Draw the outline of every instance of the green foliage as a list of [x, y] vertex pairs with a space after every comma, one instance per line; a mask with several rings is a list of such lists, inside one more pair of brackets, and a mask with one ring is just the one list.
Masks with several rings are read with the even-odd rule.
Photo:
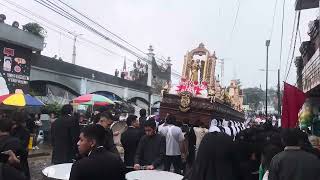
[[[249, 105], [251, 109], [255, 111], [259, 108], [260, 103], [261, 101], [264, 105], [265, 103], [265, 91], [259, 88], [255, 88], [257, 87], [253, 88], [247, 88], [243, 89], [244, 100], [244, 104], [245, 104]], [[268, 105], [272, 105], [275, 109], [278, 109], [278, 103], [277, 90], [275, 89], [270, 88], [269, 90], [268, 88]], [[283, 93], [284, 92], [281, 92], [281, 96]]]
[[46, 105], [44, 108], [46, 111], [47, 109], [47, 112], [51, 113], [55, 113], [56, 115], [60, 114], [60, 111], [62, 107], [62, 105], [61, 105], [56, 102], [55, 103]]
[[33, 34], [40, 37], [45, 38], [47, 34], [47, 31], [41, 26], [37, 23], [28, 23], [24, 25], [23, 26], [23, 30], [25, 31]]
[[265, 92], [259, 88], [245, 88], [247, 89], [243, 89], [244, 99], [244, 104], [248, 104], [252, 110], [256, 111], [258, 109], [260, 102], [265, 100]]

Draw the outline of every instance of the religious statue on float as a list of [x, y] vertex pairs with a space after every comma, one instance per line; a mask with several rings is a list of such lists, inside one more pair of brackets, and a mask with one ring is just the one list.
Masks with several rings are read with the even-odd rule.
[[211, 54], [205, 47], [203, 43], [200, 43], [198, 47], [187, 53], [184, 57], [183, 74], [182, 73], [183, 78], [189, 81], [203, 83], [201, 82], [206, 82], [208, 86], [209, 87], [214, 89], [215, 83], [215, 69], [217, 57], [216, 58], [215, 53]]
[[196, 81], [199, 82], [199, 76], [200, 64], [200, 60], [194, 61], [196, 60], [192, 60], [190, 64], [188, 66], [190, 67], [190, 71], [191, 77], [190, 75], [190, 80], [194, 82]]

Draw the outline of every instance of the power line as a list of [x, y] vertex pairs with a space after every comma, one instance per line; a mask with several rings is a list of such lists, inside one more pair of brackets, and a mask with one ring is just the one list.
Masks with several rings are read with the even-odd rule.
[[[6, 1], [8, 3], [23, 11], [18, 11], [12, 8], [1, 3], [0, 4], [5, 7], [23, 16], [40, 24], [47, 28], [52, 30], [58, 33], [71, 40], [74, 39], [67, 34], [68, 33], [70, 33], [70, 31], [61, 26], [56, 24], [49, 20], [38, 15], [31, 11], [8, 0], [3, 0]], [[81, 41], [82, 41], [92, 45], [100, 48], [108, 52], [109, 53], [108, 55], [112, 54], [123, 58], [126, 56], [124, 56], [111, 50], [106, 48], [99, 44], [89, 40], [83, 37], [79, 37], [81, 43]], [[65, 33], [62, 32], [40, 22], [35, 19], [28, 16], [22, 13], [20, 13], [24, 11], [35, 17], [39, 18], [46, 23], [56, 27], [61, 30], [65, 32], [67, 32]], [[126, 58], [128, 60], [132, 62], [134, 62], [136, 61]]]
[[274, 31], [275, 17], [277, 8], [278, 0], [275, 0], [275, 3], [273, 13], [272, 23], [270, 35], [269, 40], [273, 39], [272, 38], [273, 32]]
[[[143, 61], [144, 61], [147, 63], [149, 63], [145, 58], [141, 56], [136, 53], [113, 40], [108, 37], [107, 37], [97, 30], [93, 28], [73, 15], [71, 14], [61, 7], [55, 4], [49, 0], [47, 0], [50, 4], [47, 3], [42, 0], [34, 0], [37, 2], [53, 11], [79, 25], [85, 28], [86, 29], [91, 31], [103, 38], [107, 40], [112, 42], [112, 43], [125, 50], [134, 55]], [[57, 9], [58, 7], [58, 11]]]
[[[285, 72], [284, 76], [285, 76], [288, 69], [288, 65], [290, 58], [290, 53], [292, 49], [294, 36], [296, 24], [297, 17], [297, 13], [298, 15], [297, 11], [296, 11], [293, 24], [291, 36], [289, 49], [288, 54], [288, 55], [286, 63], [285, 69], [284, 73]], [[283, 80], [285, 80], [284, 78]]]
[[[81, 20], [64, 10], [63, 8], [59, 7], [53, 3], [51, 1], [47, 1], [51, 4], [49, 4], [43, 0], [34, 0], [38, 3], [49, 9], [62, 16], [81, 26], [90, 31], [96, 34], [102, 38], [108, 41], [109, 41], [120, 48], [141, 59], [147, 62], [144, 57], [141, 56], [137, 53], [133, 51], [119, 43], [111, 39], [100, 32], [94, 28], [90, 26]], [[56, 8], [58, 7], [58, 9]]]
[[[98, 31], [85, 23], [59, 6], [58, 6], [49, 0], [48, 1], [50, 4], [42, 0], [34, 0], [37, 2], [55, 12], [62, 16], [83, 27], [88, 30], [92, 31], [105, 39], [106, 39], [106, 37]], [[3, 0], [19, 9], [21, 9], [26, 12], [42, 20], [47, 23], [59, 28], [60, 29], [66, 32], [70, 33], [70, 31], [63, 27], [44, 18], [21, 6], [9, 0]], [[95, 46], [103, 49], [111, 54], [113, 54], [121, 57], [125, 57], [126, 56], [121, 55], [102, 46], [89, 40], [82, 37], [78, 37], [80, 39]], [[59, 33], [61, 33], [61, 32], [47, 26], [50, 29]], [[143, 57], [137, 56], [140, 59], [146, 62], [147, 62]], [[66, 37], [71, 38], [67, 35], [63, 33], [62, 34]], [[126, 58], [130, 61], [134, 62], [136, 61]], [[112, 41], [110, 38], [106, 40]], [[164, 61], [162, 62], [166, 62], [163, 60], [158, 58], [158, 59]], [[24, 14], [17, 12], [18, 13], [22, 15]], [[116, 43], [115, 40], [114, 43]]]
[[240, 7], [240, 2], [242, 1], [238, 0], [237, 2], [238, 6], [237, 4], [237, 9], [235, 17], [232, 28], [230, 36], [230, 41], [229, 39], [230, 43], [232, 42], [233, 34], [234, 33], [238, 18]]
[[[106, 31], [110, 33], [121, 40], [128, 44], [132, 47], [133, 47], [144, 54], [144, 55], [148, 55], [147, 54], [135, 46], [131, 44], [122, 38], [115, 34], [110, 31], [95, 21], [91, 19], [85, 15], [69, 5], [60, 0], [57, 0], [60, 2], [77, 13], [91, 22], [100, 27]], [[49, 0], [46, 0], [50, 3], [64, 12], [68, 14], [72, 17], [77, 19], [79, 18], [77, 18], [73, 15], [72, 15], [64, 9], [58, 5], [56, 4], [55, 4]], [[148, 63], [143, 57], [137, 57], [139, 58]]]
[[124, 42], [130, 46], [143, 53], [143, 54], [147, 54], [146, 53], [130, 43], [122, 38], [116, 34], [112, 32], [103, 26], [101, 25], [97, 22], [93, 20], [83, 13], [82, 13], [69, 5], [61, 0], [58, 0], [58, 1], [74, 11], [80, 15], [96, 25], [108, 32], [119, 39]]
[[281, 33], [280, 48], [280, 53], [279, 66], [280, 71], [281, 69], [282, 57], [283, 45], [283, 41], [284, 27], [285, 11], [285, 4], [286, 0], [283, 0], [282, 15], [282, 24]]
[[59, 5], [55, 4], [49, 0], [46, 1], [50, 3], [50, 4], [47, 3], [42, 0], [34, 0], [37, 2], [53, 11], [66, 18], [83, 27], [86, 29], [91, 31], [103, 38], [111, 42], [117, 46], [123, 49], [137, 57], [147, 63], [149, 63], [145, 58], [139, 55], [135, 52], [129, 49], [117, 42], [107, 37], [97, 30], [90, 26], [67, 11], [61, 7]]
[[286, 77], [285, 81], [287, 81], [287, 79], [291, 69], [293, 60], [294, 58], [295, 49], [296, 45], [296, 42], [298, 34], [300, 22], [300, 19], [301, 11], [298, 11], [298, 14], [297, 25], [295, 37], [294, 46], [292, 54], [292, 56], [289, 67]]
[[[137, 50], [146, 55], [148, 55], [145, 52], [128, 42], [118, 35], [112, 32], [97, 22], [88, 17], [87, 15], [83, 13], [78, 10], [77, 10], [70, 5], [61, 0], [57, 0], [61, 3], [74, 11], [78, 14], [80, 15], [94, 24], [111, 34], [127, 44]], [[155, 58], [162, 61], [165, 63], [167, 62], [159, 58]]]

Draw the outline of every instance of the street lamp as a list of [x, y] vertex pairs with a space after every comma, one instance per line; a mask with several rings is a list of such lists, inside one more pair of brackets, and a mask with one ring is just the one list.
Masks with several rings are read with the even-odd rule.
[[265, 104], [265, 108], [266, 120], [268, 119], [267, 116], [268, 118], [268, 113], [267, 109], [268, 103], [268, 66], [269, 52], [270, 40], [266, 40], [266, 95]]
[[73, 49], [72, 60], [72, 64], [76, 64], [76, 45], [77, 37], [82, 35], [84, 34], [77, 34], [74, 32], [67, 32], [70, 34], [74, 36]]

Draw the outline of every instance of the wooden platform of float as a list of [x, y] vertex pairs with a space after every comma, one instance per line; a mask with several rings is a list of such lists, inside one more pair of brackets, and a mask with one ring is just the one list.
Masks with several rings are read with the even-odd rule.
[[244, 122], [244, 113], [240, 112], [225, 104], [221, 100], [217, 99], [215, 101], [211, 101], [209, 98], [193, 97], [189, 97], [190, 102], [185, 98], [180, 95], [174, 94], [164, 94], [162, 101], [160, 105], [160, 115], [161, 119], [164, 119], [168, 113], [175, 115], [178, 121], [188, 124], [193, 125], [197, 125], [201, 124], [200, 122], [204, 123], [205, 127], [209, 127], [210, 123], [213, 118], [231, 120], [235, 121]]

